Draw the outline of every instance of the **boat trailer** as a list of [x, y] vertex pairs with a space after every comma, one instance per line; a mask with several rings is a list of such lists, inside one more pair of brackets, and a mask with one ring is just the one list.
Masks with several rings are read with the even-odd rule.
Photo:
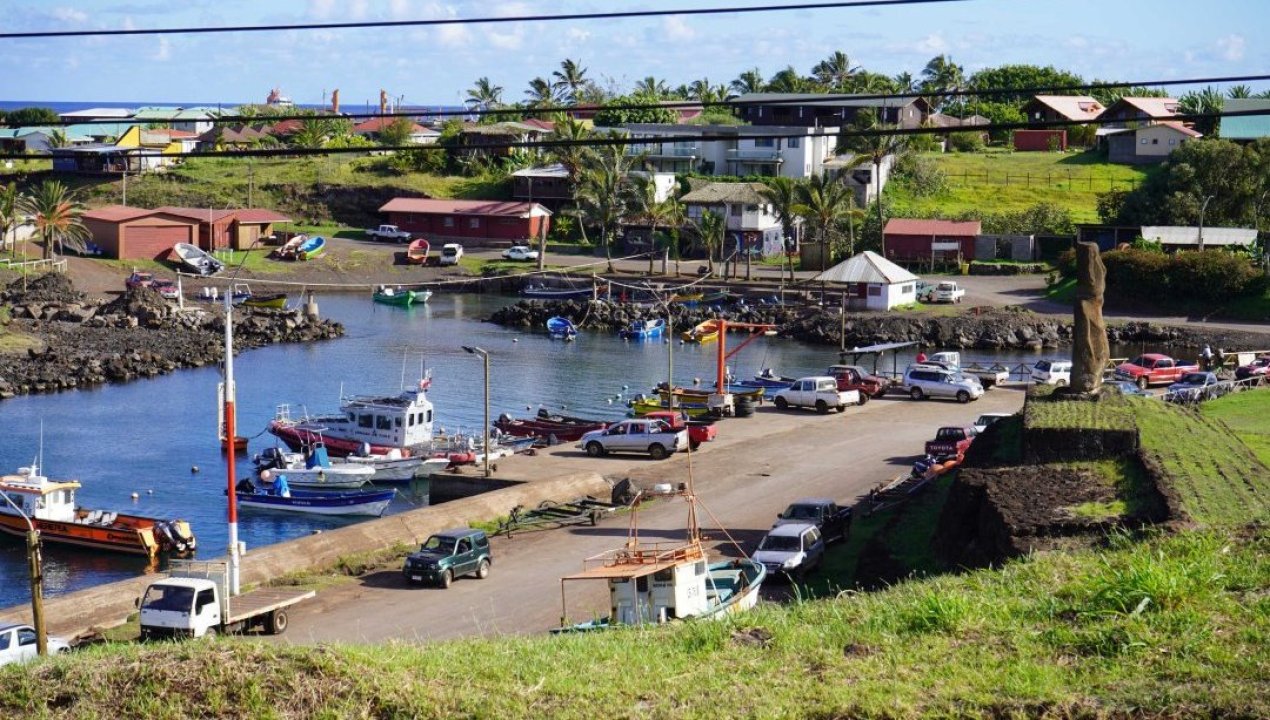
[[497, 533], [511, 538], [514, 531], [546, 527], [588, 524], [595, 527], [601, 517], [608, 515], [625, 506], [603, 501], [591, 496], [585, 497], [562, 503], [544, 499], [536, 508], [528, 509], [518, 505], [513, 508], [506, 519], [500, 520]]

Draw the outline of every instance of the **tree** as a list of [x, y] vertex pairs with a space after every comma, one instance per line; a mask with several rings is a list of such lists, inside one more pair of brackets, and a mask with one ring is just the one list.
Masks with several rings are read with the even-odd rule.
[[608, 263], [608, 272], [613, 272], [611, 246], [618, 225], [627, 214], [631, 200], [627, 175], [637, 159], [627, 154], [623, 145], [607, 145], [600, 147], [590, 154], [582, 172], [575, 198], [582, 222], [589, 221], [600, 228], [600, 243]]
[[51, 125], [61, 122], [61, 118], [54, 109], [42, 107], [28, 107], [11, 110], [6, 112], [4, 120], [11, 125], [18, 126]]
[[557, 89], [561, 90], [567, 102], [571, 104], [578, 104], [580, 97], [580, 93], [587, 84], [585, 76], [586, 68], [582, 67], [579, 62], [566, 58], [561, 64], [560, 69], [552, 73]]
[[799, 185], [788, 177], [775, 177], [766, 181], [767, 187], [759, 192], [772, 208], [772, 213], [781, 224], [783, 235], [782, 249], [786, 257], [790, 282], [794, 281], [794, 271], [790, 245], [795, 237], [795, 224], [799, 217], [800, 195]]
[[1245, 84], [1233, 85], [1227, 89], [1227, 97], [1231, 99], [1243, 99], [1252, 97], [1252, 91], [1251, 87]]
[[525, 93], [529, 107], [536, 108], [556, 106], [560, 101], [559, 92], [553, 83], [541, 77], [536, 77], [530, 81], [529, 86]]
[[759, 68], [755, 67], [742, 73], [730, 83], [729, 88], [732, 92], [738, 95], [757, 93], [762, 92], [765, 84], [763, 76]]
[[636, 82], [632, 94], [650, 97], [660, 100], [669, 96], [670, 92], [666, 82], [653, 76], [648, 76]]
[[[870, 113], [860, 113], [853, 128], [866, 130], [871, 134], [865, 135], [852, 135], [840, 139], [840, 145], [849, 150], [867, 155], [873, 163], [874, 169], [875, 193], [878, 212], [879, 224], [882, 224], [883, 212], [881, 173], [881, 166], [887, 156], [895, 156], [895, 162], [907, 148], [907, 137], [889, 133], [890, 127], [883, 123], [877, 121], [876, 117]], [[880, 246], [885, 257], [884, 238]]]
[[[630, 95], [617, 97], [603, 103], [593, 119], [596, 126], [610, 127], [630, 123], [674, 123], [678, 121], [678, 113], [670, 108], [656, 106], [661, 98], [644, 95]], [[630, 108], [622, 108], [623, 105], [645, 105], [650, 107]]]
[[648, 262], [648, 274], [652, 275], [654, 271], [654, 252], [656, 248], [656, 237], [658, 225], [667, 225], [673, 212], [669, 199], [663, 200], [658, 198], [659, 193], [655, 177], [652, 172], [635, 178], [634, 205], [650, 225], [650, 238]]
[[787, 93], [806, 93], [814, 91], [814, 83], [811, 79], [801, 76], [791, 64], [776, 73], [765, 87], [766, 92]]
[[473, 87], [467, 90], [467, 96], [465, 103], [469, 109], [485, 111], [497, 108], [502, 105], [502, 98], [503, 88], [492, 83], [488, 77], [481, 77], [476, 82]]
[[14, 182], [10, 182], [6, 185], [0, 187], [0, 249], [4, 249], [8, 246], [10, 232], [17, 227], [21, 218], [20, 205], [21, 196]]
[[47, 136], [47, 146], [52, 149], [69, 147], [71, 143], [64, 130], [60, 128], [55, 128], [50, 130]]
[[970, 76], [966, 85], [970, 90], [1018, 90], [1014, 93], [995, 94], [984, 98], [985, 102], [1000, 103], [1012, 106], [1017, 106], [1028, 101], [1037, 92], [1032, 88], [1046, 88], [1048, 94], [1084, 94], [1083, 90], [1064, 91], [1060, 88], [1083, 85], [1085, 81], [1078, 75], [1050, 66], [1044, 67], [1026, 64], [1008, 64], [979, 70]]
[[722, 247], [726, 225], [723, 215], [707, 209], [702, 214], [700, 218], [693, 223], [695, 229], [707, 252], [707, 275], [713, 275], [715, 269], [714, 262], [715, 253]]
[[807, 221], [811, 233], [820, 245], [822, 256], [822, 271], [827, 265], [839, 222], [845, 218], [851, 209], [852, 193], [841, 181], [826, 174], [813, 175], [806, 183], [798, 186], [798, 196], [799, 202], [795, 207], [797, 213]]
[[[1199, 91], [1190, 91], [1182, 95], [1179, 99], [1179, 111], [1184, 114], [1213, 114], [1222, 112], [1224, 104], [1224, 99], [1220, 91], [1211, 85]], [[1194, 121], [1194, 129], [1208, 136], [1213, 136], [1218, 134], [1220, 126], [1220, 117], [1210, 117], [1208, 118], [1199, 118]]]
[[554, 145], [551, 152], [556, 161], [565, 166], [571, 186], [576, 187], [590, 151], [589, 147], [581, 143], [594, 135], [582, 122], [570, 117], [564, 117], [556, 120], [553, 131], [549, 137], [552, 141], [564, 141], [569, 144]]
[[848, 55], [841, 51], [836, 51], [827, 58], [816, 64], [812, 70], [812, 74], [818, 82], [835, 92], [843, 92], [854, 75], [861, 68], [857, 66], [852, 66]]
[[704, 78], [691, 82], [685, 89], [685, 98], [709, 103], [726, 101], [728, 90], [726, 87], [721, 85], [716, 86], [711, 84], [709, 78]]
[[378, 141], [381, 145], [389, 147], [399, 147], [408, 144], [415, 127], [415, 123], [407, 117], [399, 117], [381, 128], [378, 134]]
[[964, 88], [966, 83], [962, 67], [953, 62], [948, 55], [940, 55], [931, 59], [923, 69], [921, 91], [929, 96], [932, 107], [939, 109], [951, 98], [950, 93]]
[[45, 180], [30, 194], [19, 199], [20, 211], [32, 218], [32, 222], [43, 243], [43, 258], [52, 259], [55, 247], [64, 248], [68, 245], [77, 252], [84, 252], [91, 235], [81, 218], [85, 208], [75, 192], [70, 191], [61, 182], [54, 180]]
[[331, 127], [328, 118], [312, 117], [303, 119], [298, 130], [290, 136], [290, 141], [297, 146], [307, 148], [320, 148], [327, 144], [331, 137]]
[[910, 72], [901, 72], [892, 78], [896, 91], [900, 93], [909, 93], [916, 90], [917, 84]]

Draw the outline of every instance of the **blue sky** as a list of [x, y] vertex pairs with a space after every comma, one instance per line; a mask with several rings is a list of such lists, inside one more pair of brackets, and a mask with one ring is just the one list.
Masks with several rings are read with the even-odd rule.
[[[722, 84], [755, 65], [768, 76], [790, 63], [803, 72], [834, 50], [845, 50], [855, 64], [883, 73], [918, 72], [930, 57], [945, 52], [968, 70], [1007, 63], [1053, 64], [1092, 78], [1135, 80], [1270, 72], [1270, 11], [1265, 0], [972, 0], [948, 5], [843, 9], [697, 17], [675, 16], [639, 20], [264, 33], [0, 40], [0, 87], [4, 100], [261, 102], [272, 86], [279, 86], [298, 103], [320, 103], [336, 87], [346, 108], [375, 101], [381, 88], [408, 104], [455, 104], [477, 77], [486, 76], [505, 88], [504, 100], [520, 100], [531, 77], [548, 76], [564, 57], [576, 58], [602, 86], [625, 88], [648, 74], [667, 80], [671, 86], [704, 77]], [[197, 26], [509, 15], [626, 9], [769, 4], [775, 0], [642, 0], [221, 0], [211, 3], [140, 0], [103, 0], [60, 3], [56, 0], [5, 0], [3, 27], [10, 31], [60, 29]]]

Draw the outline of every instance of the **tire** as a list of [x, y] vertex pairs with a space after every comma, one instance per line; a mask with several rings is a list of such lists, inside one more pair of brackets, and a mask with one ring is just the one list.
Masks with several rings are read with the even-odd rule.
[[661, 444], [654, 443], [648, 447], [648, 453], [650, 457], [656, 460], [663, 460], [669, 456], [667, 449]]
[[787, 400], [781, 396], [777, 396], [774, 401], [775, 407], [779, 410], [783, 411], [788, 409], [789, 405]]
[[971, 399], [970, 395], [966, 390], [962, 390], [957, 392], [956, 399], [959, 403], [964, 404], [969, 403]]
[[604, 455], [605, 451], [601, 443], [597, 441], [591, 441], [586, 446], [586, 451], [589, 456], [594, 457], [600, 457]]
[[1140, 389], [1144, 391], [1148, 390], [1149, 386], [1149, 382], [1148, 377], [1144, 375], [1137, 378], [1137, 384]]
[[919, 388], [915, 387], [910, 390], [910, 396], [913, 400], [920, 401], [924, 399], [924, 392]]
[[447, 589], [451, 586], [453, 579], [453, 572], [449, 569], [445, 569], [438, 580], [438, 586], [443, 589]]
[[823, 400], [817, 400], [815, 404], [815, 408], [819, 414], [827, 414], [829, 411], [829, 405]]
[[842, 413], [845, 412], [846, 406], [847, 405], [838, 405], [836, 409], [838, 413]]
[[701, 445], [700, 441], [691, 440], [689, 444], [690, 449], [694, 451], [698, 450]]
[[266, 621], [266, 633], [272, 635], [277, 635], [285, 632], [289, 624], [289, 619], [285, 609], [279, 609], [271, 612]]
[[218, 629], [214, 627], [210, 627], [206, 629], [203, 638], [215, 638], [218, 634]]
[[482, 559], [479, 563], [476, 572], [476, 578], [483, 580], [489, 576], [490, 568], [490, 564], [488, 559]]
[[868, 403], [871, 397], [865, 392], [861, 391], [859, 394], [859, 398], [858, 405], [862, 406]]

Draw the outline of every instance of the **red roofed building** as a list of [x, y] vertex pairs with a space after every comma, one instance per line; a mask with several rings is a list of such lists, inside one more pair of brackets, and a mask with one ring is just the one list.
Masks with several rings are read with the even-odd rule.
[[105, 256], [120, 259], [165, 259], [175, 243], [191, 243], [206, 250], [227, 249], [246, 249], [272, 233], [272, 224], [279, 222], [290, 222], [289, 218], [272, 210], [256, 209], [221, 210], [200, 208], [166, 207], [146, 209], [113, 205], [85, 212], [82, 217], [94, 243], [101, 247]]
[[[389, 127], [402, 118], [398, 117], [375, 117], [353, 126], [352, 133], [365, 137], [378, 140], [381, 134]], [[440, 136], [440, 132], [411, 121], [411, 129], [405, 140], [411, 144], [434, 144]]]
[[969, 260], [974, 257], [975, 239], [981, 232], [981, 223], [977, 221], [958, 221], [891, 218], [884, 228], [884, 240], [887, 258], [897, 262], [932, 262], [936, 260], [955, 261], [959, 259]]
[[452, 241], [501, 245], [511, 241], [531, 240], [544, 236], [549, 230], [550, 211], [539, 203], [477, 200], [455, 200], [412, 198], [394, 198], [380, 208], [380, 212], [387, 215], [387, 221], [414, 234], [423, 235], [433, 242]]

